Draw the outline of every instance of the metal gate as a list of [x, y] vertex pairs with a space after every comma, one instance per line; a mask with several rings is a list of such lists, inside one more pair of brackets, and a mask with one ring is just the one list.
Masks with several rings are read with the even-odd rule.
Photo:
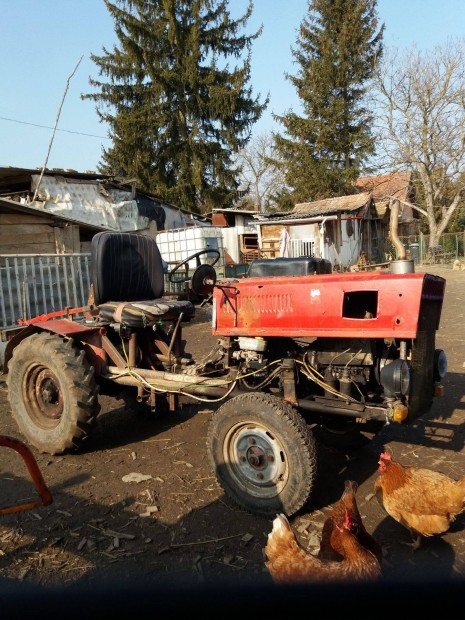
[[46, 254], [34, 255], [28, 254], [0, 255], [0, 277], [1, 281], [0, 298], [0, 329], [17, 325], [18, 319], [27, 319], [42, 314], [61, 310], [67, 307], [80, 307], [87, 304], [91, 279], [91, 253], [77, 253], [75, 254]]

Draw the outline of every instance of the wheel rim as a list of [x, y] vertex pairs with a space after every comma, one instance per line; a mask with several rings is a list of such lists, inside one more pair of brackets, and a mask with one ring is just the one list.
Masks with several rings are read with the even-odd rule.
[[45, 428], [49, 428], [58, 425], [62, 415], [64, 406], [63, 397], [59, 380], [56, 376], [49, 368], [38, 364], [32, 366], [25, 375], [24, 382], [24, 391], [27, 396], [26, 402], [29, 416], [34, 423]]
[[258, 424], [240, 423], [230, 429], [223, 444], [223, 454], [225, 466], [237, 485], [249, 494], [259, 498], [271, 498], [277, 496], [286, 484], [289, 476], [286, 454], [282, 443], [265, 427]]

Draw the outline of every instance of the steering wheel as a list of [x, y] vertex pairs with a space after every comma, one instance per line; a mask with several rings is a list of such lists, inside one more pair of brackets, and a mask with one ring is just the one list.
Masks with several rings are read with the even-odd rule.
[[213, 267], [218, 261], [221, 255], [218, 249], [205, 249], [191, 255], [187, 258], [178, 264], [169, 272], [168, 277], [169, 281], [173, 283], [182, 283], [186, 282], [190, 280], [186, 269], [186, 275], [182, 278], [173, 278], [177, 271], [183, 267], [188, 265], [191, 260], [196, 259], [196, 267], [197, 269], [201, 266], [200, 257], [205, 254], [216, 254], [216, 256], [212, 263], [209, 263], [210, 267]]

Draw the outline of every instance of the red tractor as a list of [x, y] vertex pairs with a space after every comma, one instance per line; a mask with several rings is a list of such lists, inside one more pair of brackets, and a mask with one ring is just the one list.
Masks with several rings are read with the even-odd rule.
[[[435, 348], [435, 333], [439, 326], [446, 281], [438, 276], [413, 272], [410, 261], [399, 261], [391, 272], [332, 273], [328, 261], [311, 257], [257, 261], [244, 278], [217, 280], [213, 266], [199, 261], [210, 249], [193, 255], [199, 264], [188, 284], [191, 290], [212, 302], [212, 331], [218, 342], [209, 355], [201, 360], [192, 359], [182, 335], [182, 326], [194, 316], [195, 307], [191, 300], [164, 298], [164, 272], [156, 240], [140, 234], [101, 232], [92, 239], [93, 280], [88, 306], [37, 317], [7, 331], [2, 350], [12, 412], [22, 434], [39, 450], [53, 455], [77, 449], [91, 432], [99, 412], [98, 394], [114, 395], [122, 389], [136, 401], [156, 411], [175, 411], [185, 402], [224, 401], [214, 412], [208, 434], [207, 450], [218, 480], [227, 494], [248, 511], [272, 517], [279, 511], [292, 516], [310, 498], [316, 475], [317, 441], [347, 449], [359, 448], [388, 423], [410, 423], [430, 409], [434, 396], [440, 395], [447, 364], [445, 353]], [[176, 280], [191, 257], [173, 269], [169, 277]]]

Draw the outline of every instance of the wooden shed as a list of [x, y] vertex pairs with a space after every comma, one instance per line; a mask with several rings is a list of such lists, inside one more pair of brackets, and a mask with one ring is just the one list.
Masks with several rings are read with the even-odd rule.
[[391, 200], [395, 199], [399, 200], [398, 234], [401, 238], [403, 236], [418, 235], [420, 231], [420, 216], [418, 211], [414, 210], [410, 205], [415, 203], [416, 198], [412, 172], [407, 171], [362, 177], [356, 180], [355, 185], [360, 192], [371, 192], [375, 202], [378, 218], [383, 219], [388, 226], [389, 212], [389, 207]]
[[308, 255], [324, 258], [330, 261], [334, 269], [344, 270], [357, 263], [362, 252], [371, 264], [385, 261], [384, 247], [387, 234], [385, 225], [378, 216], [371, 192], [357, 194], [310, 202], [296, 204], [293, 210], [284, 214], [257, 214], [256, 218], [260, 232], [262, 247], [270, 258], [277, 256], [303, 256]]

